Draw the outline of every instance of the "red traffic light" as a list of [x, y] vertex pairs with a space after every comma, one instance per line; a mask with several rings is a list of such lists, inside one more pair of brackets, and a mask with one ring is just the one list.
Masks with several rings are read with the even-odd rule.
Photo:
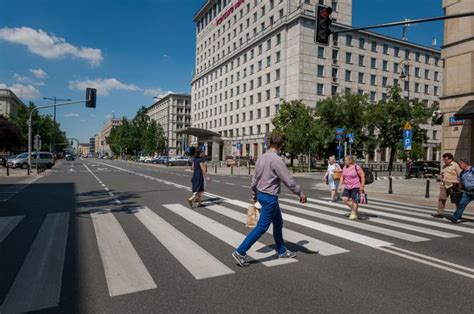
[[324, 18], [328, 18], [331, 13], [332, 13], [332, 9], [328, 7], [323, 9], [319, 12], [320, 17]]

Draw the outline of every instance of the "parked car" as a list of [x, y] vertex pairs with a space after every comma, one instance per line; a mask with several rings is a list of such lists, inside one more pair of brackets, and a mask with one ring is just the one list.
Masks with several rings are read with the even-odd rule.
[[243, 166], [247, 166], [247, 164], [254, 165], [255, 163], [256, 162], [252, 158], [245, 156], [227, 156], [225, 162], [227, 166], [227, 167], [234, 166], [238, 166], [242, 167]]
[[409, 172], [411, 176], [420, 177], [434, 176], [432, 177], [439, 176], [441, 167], [440, 162], [436, 161], [413, 161], [412, 163], [411, 161], [409, 168]]
[[71, 154], [66, 154], [65, 158], [67, 162], [68, 161], [73, 161], [75, 160], [75, 156]]
[[[35, 151], [31, 155], [31, 161], [33, 166], [37, 163], [41, 165], [46, 165], [49, 170], [54, 164], [55, 162], [54, 156], [48, 152], [38, 152], [38, 159]], [[23, 169], [28, 169], [28, 153], [24, 152], [12, 158], [8, 159], [7, 163], [9, 167], [13, 168], [17, 168], [19, 167]]]
[[154, 158], [152, 157], [145, 157], [143, 161], [143, 162], [147, 163], [151, 163]]
[[167, 160], [167, 157], [165, 156], [161, 156], [157, 158], [152, 160], [152, 163], [157, 164], [166, 164]]
[[169, 162], [169, 165], [172, 166], [187, 166], [189, 161], [189, 158], [187, 157], [177, 157], [175, 158], [171, 158]]

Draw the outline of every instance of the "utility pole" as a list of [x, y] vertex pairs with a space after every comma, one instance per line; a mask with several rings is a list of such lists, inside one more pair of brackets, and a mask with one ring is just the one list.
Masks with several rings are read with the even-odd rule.
[[56, 107], [57, 101], [73, 101], [70, 99], [63, 99], [57, 98], [56, 96], [53, 98], [43, 97], [44, 100], [49, 100], [53, 101], [53, 109], [54, 107], [53, 116], [53, 128], [51, 136], [50, 150], [51, 154], [54, 150], [55, 152], [55, 139], [56, 119]]

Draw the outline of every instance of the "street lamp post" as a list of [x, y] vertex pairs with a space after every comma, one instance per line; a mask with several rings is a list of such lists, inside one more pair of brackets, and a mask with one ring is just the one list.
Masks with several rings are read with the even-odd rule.
[[50, 152], [54, 152], [52, 151], [55, 150], [55, 136], [56, 118], [56, 105], [57, 101], [73, 101], [70, 99], [62, 99], [56, 97], [56, 96], [53, 98], [43, 97], [44, 100], [52, 100], [53, 102], [53, 109], [54, 107], [53, 116], [53, 128], [51, 136], [50, 151]]

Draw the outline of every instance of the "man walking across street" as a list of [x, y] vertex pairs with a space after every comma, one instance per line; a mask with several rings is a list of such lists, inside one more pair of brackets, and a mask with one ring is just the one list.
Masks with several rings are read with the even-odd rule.
[[455, 186], [459, 183], [458, 179], [461, 172], [459, 165], [453, 160], [454, 158], [451, 153], [446, 153], [442, 155], [444, 164], [442, 167], [440, 175], [441, 175], [441, 181], [437, 212], [436, 214], [432, 214], [433, 217], [440, 218], [444, 218], [444, 213], [446, 202], [451, 192]]
[[457, 223], [461, 222], [462, 216], [465, 209], [470, 202], [474, 200], [474, 168], [468, 164], [470, 163], [465, 159], [461, 159], [459, 164], [462, 171], [459, 178], [464, 191], [463, 190], [462, 198], [460, 202], [457, 206], [457, 208], [453, 215], [448, 215], [445, 217], [452, 222]]
[[256, 227], [251, 231], [242, 243], [232, 254], [238, 265], [242, 267], [247, 266], [246, 257], [246, 252], [268, 229], [273, 222], [273, 235], [276, 245], [277, 252], [279, 258], [292, 258], [296, 257], [296, 253], [291, 251], [286, 248], [283, 238], [282, 230], [283, 224], [282, 216], [278, 201], [278, 196], [280, 192], [282, 182], [295, 194], [299, 196], [301, 203], [306, 203], [307, 199], [305, 195], [289, 173], [285, 163], [280, 156], [281, 149], [283, 145], [283, 136], [277, 132], [273, 132], [270, 136], [270, 149], [257, 160], [255, 174], [252, 179], [251, 187], [253, 192], [253, 198], [258, 200], [262, 207], [259, 220]]

